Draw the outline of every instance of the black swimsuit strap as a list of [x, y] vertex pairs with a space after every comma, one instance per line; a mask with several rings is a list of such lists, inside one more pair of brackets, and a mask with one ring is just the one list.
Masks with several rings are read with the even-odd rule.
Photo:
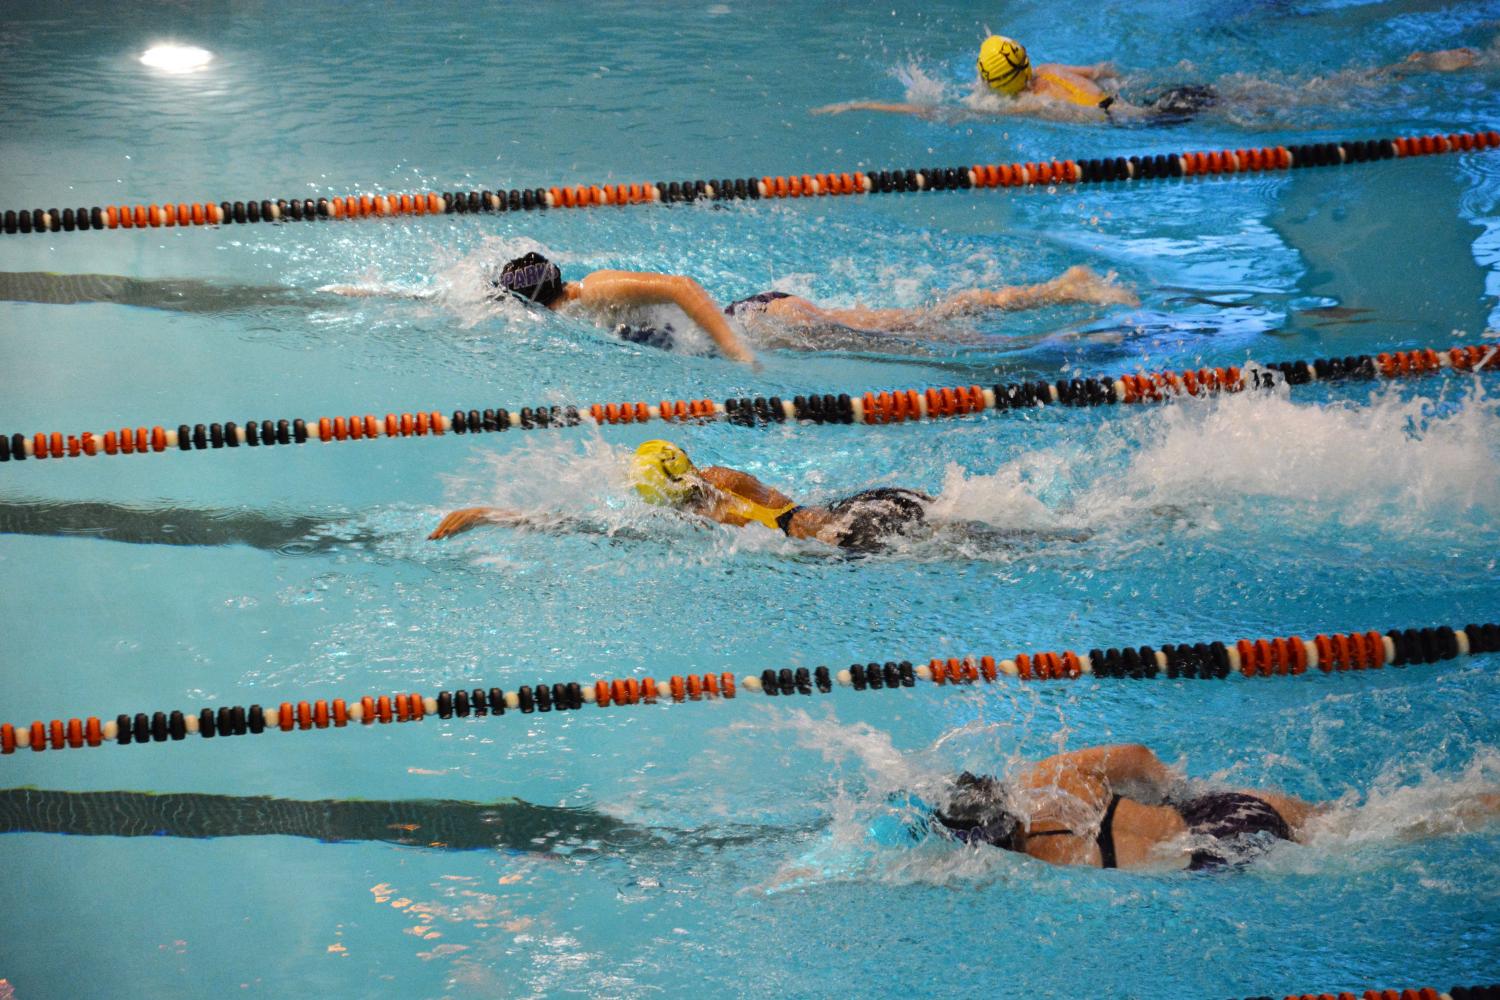
[[776, 525], [782, 530], [784, 534], [789, 535], [789, 530], [790, 524], [794, 516], [805, 507], [800, 505], [789, 508], [776, 516]]
[[[1101, 856], [1101, 868], [1117, 868], [1117, 860], [1112, 829], [1114, 815], [1122, 796], [1114, 794], [1101, 819], [1096, 837]], [[1056, 835], [1077, 835], [1072, 829], [1059, 829], [1042, 831], [1027, 831], [1027, 838]]]
[[1113, 820], [1118, 805], [1121, 800], [1121, 795], [1114, 794], [1101, 820], [1096, 838], [1101, 856], [1101, 867], [1108, 869], [1117, 867], [1117, 860], [1112, 829]]

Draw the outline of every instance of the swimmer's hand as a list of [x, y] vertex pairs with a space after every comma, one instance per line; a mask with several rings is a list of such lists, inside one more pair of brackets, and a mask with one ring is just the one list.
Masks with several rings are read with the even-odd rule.
[[762, 371], [762, 365], [753, 352], [741, 342], [724, 352], [732, 360], [749, 366], [753, 372], [758, 373]]
[[519, 516], [495, 508], [483, 507], [475, 507], [453, 511], [443, 517], [439, 524], [429, 536], [427, 540], [440, 540], [469, 530], [483, 523], [497, 523], [509, 520], [516, 520]]

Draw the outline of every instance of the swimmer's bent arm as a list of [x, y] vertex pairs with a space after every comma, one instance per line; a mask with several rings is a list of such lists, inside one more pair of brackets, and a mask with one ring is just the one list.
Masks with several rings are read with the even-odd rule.
[[444, 516], [438, 525], [428, 537], [429, 540], [440, 540], [469, 530], [482, 524], [521, 524], [526, 522], [527, 518], [519, 513], [498, 508], [486, 507], [474, 507], [453, 511]]
[[694, 279], [686, 276], [639, 272], [605, 270], [591, 273], [580, 282], [579, 302], [600, 306], [674, 304], [709, 335], [724, 355], [741, 363], [753, 364], [756, 356], [734, 331], [717, 305]]
[[793, 503], [791, 498], [777, 490], [764, 484], [755, 477], [741, 471], [723, 467], [713, 466], [699, 470], [699, 476], [710, 485], [766, 507], [783, 507]]
[[1144, 785], [1156, 789], [1164, 789], [1179, 779], [1148, 747], [1136, 743], [1094, 747], [1052, 756], [1041, 760], [1029, 770], [1026, 783], [1033, 787], [1056, 783], [1059, 779], [1071, 774], [1101, 778], [1111, 785], [1126, 784]]

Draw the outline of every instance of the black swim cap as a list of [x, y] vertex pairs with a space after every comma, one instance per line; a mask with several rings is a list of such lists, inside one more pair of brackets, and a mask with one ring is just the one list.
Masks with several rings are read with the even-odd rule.
[[1017, 851], [1022, 850], [1024, 826], [1020, 818], [1006, 808], [1006, 787], [994, 777], [973, 775], [965, 770], [956, 780], [953, 793], [945, 806], [934, 811], [936, 818], [957, 839], [967, 844], [986, 843], [1006, 850]]
[[498, 276], [492, 278], [493, 285], [503, 292], [547, 307], [562, 294], [564, 284], [559, 268], [542, 255], [532, 252], [506, 263]]

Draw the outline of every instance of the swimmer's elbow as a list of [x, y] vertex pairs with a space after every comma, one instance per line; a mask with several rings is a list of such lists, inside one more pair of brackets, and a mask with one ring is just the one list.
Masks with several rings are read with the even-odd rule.
[[1121, 744], [1110, 747], [1108, 751], [1109, 769], [1121, 778], [1134, 777], [1149, 777], [1159, 772], [1163, 765], [1153, 750], [1142, 744]]
[[713, 299], [697, 280], [689, 276], [681, 275], [669, 276], [668, 294], [671, 300], [691, 315], [694, 308], [700, 308], [714, 314], [718, 314], [718, 308]]
[[672, 287], [678, 294], [695, 297], [701, 296], [707, 298], [707, 293], [695, 278], [685, 275], [670, 275], [668, 279]]

